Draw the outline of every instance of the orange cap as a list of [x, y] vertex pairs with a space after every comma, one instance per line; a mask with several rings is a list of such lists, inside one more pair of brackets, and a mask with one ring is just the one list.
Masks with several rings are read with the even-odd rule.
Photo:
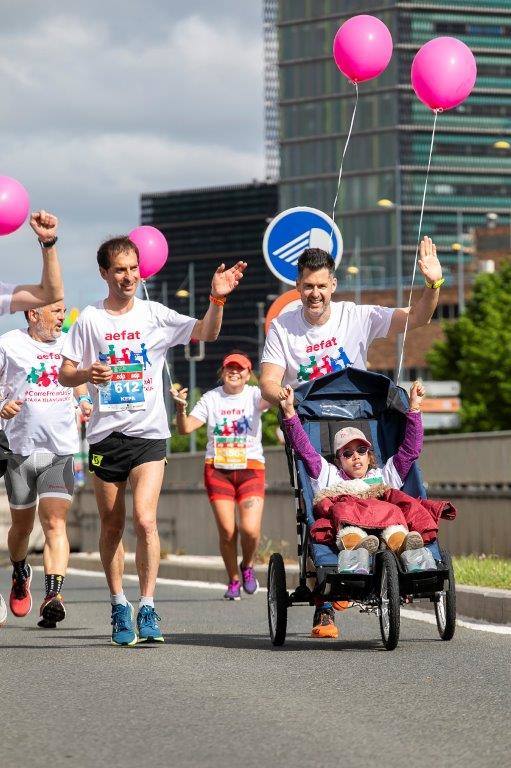
[[222, 367], [226, 367], [228, 365], [233, 363], [239, 365], [243, 369], [252, 370], [252, 365], [250, 360], [244, 355], [237, 353], [229, 354], [223, 359]]

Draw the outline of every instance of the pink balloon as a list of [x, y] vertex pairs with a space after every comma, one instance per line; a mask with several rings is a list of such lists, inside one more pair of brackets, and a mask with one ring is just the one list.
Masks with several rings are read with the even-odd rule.
[[166, 262], [168, 257], [168, 246], [165, 236], [156, 228], [148, 225], [144, 225], [136, 228], [129, 233], [129, 238], [137, 245], [139, 252], [139, 269], [141, 278], [146, 279], [159, 272]]
[[378, 18], [369, 15], [361, 14], [350, 18], [339, 28], [334, 39], [333, 48], [333, 54], [336, 65], [345, 76], [352, 81], [359, 83], [377, 77], [386, 69], [392, 55], [393, 45], [391, 34], [385, 24]]
[[414, 58], [411, 71], [411, 82], [417, 96], [424, 104], [434, 110], [440, 109], [445, 110], [451, 109], [462, 103], [470, 94], [476, 81], [477, 69], [475, 58], [467, 45], [458, 39], [446, 36], [433, 39], [422, 46]]
[[0, 176], [0, 235], [7, 235], [17, 230], [25, 221], [29, 212], [29, 197], [27, 192], [23, 186], [16, 180], [8, 176]]

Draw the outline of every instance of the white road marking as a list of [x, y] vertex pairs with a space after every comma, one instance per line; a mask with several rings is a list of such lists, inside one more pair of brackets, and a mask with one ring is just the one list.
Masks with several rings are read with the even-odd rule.
[[[457, 626], [471, 630], [503, 635], [511, 635], [511, 626], [486, 623], [482, 622], [468, 621], [464, 619], [457, 619]], [[199, 581], [186, 580], [162, 578], [158, 578], [157, 583], [163, 585], [182, 587], [188, 587], [200, 589], [219, 590], [225, 590], [225, 584], [221, 583], [214, 583]], [[426, 612], [402, 608], [401, 617], [430, 624], [436, 625], [436, 620], [434, 616]], [[103, 572], [90, 571], [74, 568], [68, 568], [67, 573], [71, 575], [105, 578]], [[125, 574], [123, 578], [128, 581], [138, 583], [138, 576], [130, 574]], [[33, 570], [42, 570], [42, 566], [36, 566]], [[260, 588], [260, 592], [267, 592], [266, 588]]]

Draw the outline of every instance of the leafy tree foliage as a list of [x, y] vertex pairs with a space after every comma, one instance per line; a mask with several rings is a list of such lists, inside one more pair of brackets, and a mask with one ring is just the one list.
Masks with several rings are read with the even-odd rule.
[[434, 377], [441, 380], [454, 379], [461, 382], [462, 411], [462, 431], [490, 431], [511, 429], [511, 263], [506, 262], [494, 274], [481, 274], [476, 278], [472, 297], [467, 304], [466, 311], [455, 323], [444, 323], [445, 339], [436, 343], [427, 356]]

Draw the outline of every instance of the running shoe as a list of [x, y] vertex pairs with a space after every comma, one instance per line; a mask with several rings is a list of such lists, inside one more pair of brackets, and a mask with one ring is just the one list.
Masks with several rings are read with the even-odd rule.
[[6, 623], [7, 617], [7, 606], [4, 599], [2, 595], [0, 593], [0, 627], [2, 626]]
[[11, 611], [16, 617], [24, 617], [30, 613], [32, 606], [32, 598], [30, 588], [32, 573], [31, 565], [26, 565], [28, 573], [27, 578], [18, 581], [13, 574], [12, 581], [12, 585], [9, 602]]
[[129, 602], [125, 605], [112, 605], [111, 622], [113, 628], [112, 630], [111, 643], [115, 645], [124, 646], [134, 646], [137, 642], [137, 636], [133, 626], [134, 612], [133, 606]]
[[259, 584], [255, 576], [254, 568], [250, 566], [244, 567], [242, 563], [240, 563], [240, 567], [242, 578], [242, 582], [244, 591], [248, 594], [252, 594], [256, 593], [259, 588]]
[[37, 625], [42, 628], [55, 628], [57, 624], [65, 619], [66, 613], [62, 595], [59, 593], [49, 593], [42, 602], [40, 609], [40, 615], [41, 617]]
[[338, 629], [335, 625], [335, 617], [333, 608], [320, 607], [316, 609], [314, 616], [312, 632], [311, 633], [313, 637], [326, 638], [331, 638], [336, 639], [339, 635]]
[[228, 587], [224, 595], [224, 599], [233, 600], [241, 600], [241, 589], [239, 580], [229, 581]]
[[157, 622], [161, 620], [161, 617], [155, 611], [154, 607], [143, 605], [139, 610], [137, 617], [138, 642], [164, 642], [164, 638]]

